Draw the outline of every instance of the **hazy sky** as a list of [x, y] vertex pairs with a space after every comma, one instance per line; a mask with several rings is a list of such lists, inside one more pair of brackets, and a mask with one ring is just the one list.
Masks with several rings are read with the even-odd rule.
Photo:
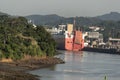
[[120, 12], [120, 0], [0, 0], [0, 11], [13, 15], [18, 15], [23, 16], [33, 14], [38, 14], [42, 15], [51, 14], [57, 14], [61, 16], [67, 17], [82, 16], [93, 16], [100, 15], [111, 12]]

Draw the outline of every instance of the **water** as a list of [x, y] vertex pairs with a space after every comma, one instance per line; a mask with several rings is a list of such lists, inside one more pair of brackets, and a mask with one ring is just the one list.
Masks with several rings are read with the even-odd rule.
[[75, 52], [61, 51], [63, 54], [58, 55], [57, 57], [59, 57], [63, 59], [67, 63], [63, 64], [59, 64], [52, 66], [51, 66], [48, 68], [46, 68], [38, 70], [31, 71], [30, 73], [41, 76], [40, 80], [104, 80], [104, 77], [107, 76], [107, 80], [120, 80], [120, 55], [116, 55], [100, 53], [86, 52]]

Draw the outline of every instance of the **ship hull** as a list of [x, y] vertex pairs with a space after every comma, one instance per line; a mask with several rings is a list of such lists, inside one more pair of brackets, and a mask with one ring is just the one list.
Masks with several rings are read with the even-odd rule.
[[82, 32], [80, 31], [74, 31], [74, 35], [73, 44], [73, 51], [78, 51], [82, 50], [82, 49], [84, 45], [83, 46], [83, 41]]
[[56, 48], [60, 50], [65, 50], [65, 35], [61, 35], [57, 34], [59, 35], [52, 35], [56, 43]]
[[65, 38], [65, 50], [69, 50], [69, 51], [73, 50], [73, 38]]
[[73, 33], [75, 34], [71, 34], [67, 33], [65, 35], [65, 49], [67, 50], [74, 51], [78, 51], [82, 50], [83, 47], [84, 49], [84, 41], [82, 36], [82, 32], [80, 31], [74, 31]]

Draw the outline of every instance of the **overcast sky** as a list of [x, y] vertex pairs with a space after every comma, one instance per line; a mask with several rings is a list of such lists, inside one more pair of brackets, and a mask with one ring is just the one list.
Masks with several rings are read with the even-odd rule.
[[83, 16], [91, 17], [92, 16], [100, 15], [111, 12], [120, 12], [120, 0], [0, 0], [0, 11], [3, 12], [13, 15], [18, 15], [22, 16], [34, 14], [46, 15], [49, 14], [55, 14], [66, 17]]

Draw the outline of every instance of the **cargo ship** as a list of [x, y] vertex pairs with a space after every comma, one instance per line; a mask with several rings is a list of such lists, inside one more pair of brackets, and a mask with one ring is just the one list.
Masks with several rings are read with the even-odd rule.
[[73, 24], [67, 24], [67, 31], [66, 29], [63, 35], [61, 34], [52, 35], [54, 36], [53, 37], [55, 40], [57, 44], [57, 47], [58, 49], [62, 49], [70, 51], [79, 51], [83, 49], [84, 47], [84, 40], [82, 35], [82, 31], [73, 29], [74, 28]]
[[74, 51], [78, 51], [83, 49], [84, 47], [84, 41], [82, 36], [82, 32], [79, 30], [74, 30], [73, 28], [73, 24], [67, 24], [67, 31], [65, 33], [65, 49], [67, 50]]

